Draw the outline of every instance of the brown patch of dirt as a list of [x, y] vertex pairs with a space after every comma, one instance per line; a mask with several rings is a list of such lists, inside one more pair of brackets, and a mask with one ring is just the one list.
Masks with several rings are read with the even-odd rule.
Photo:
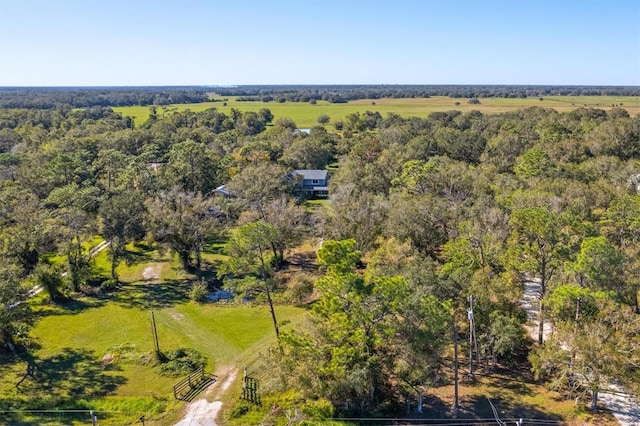
[[114, 363], [117, 358], [117, 357], [115, 354], [111, 353], [106, 353], [102, 358], [101, 362], [102, 362], [103, 365], [108, 365]]
[[151, 264], [144, 269], [142, 273], [142, 276], [145, 281], [155, 281], [159, 280], [162, 268], [162, 266], [158, 264]]

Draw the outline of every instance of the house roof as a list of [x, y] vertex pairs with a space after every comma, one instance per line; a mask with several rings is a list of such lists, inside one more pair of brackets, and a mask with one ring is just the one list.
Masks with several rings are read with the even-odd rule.
[[302, 175], [304, 179], [311, 180], [326, 180], [328, 176], [328, 170], [294, 170], [291, 175]]

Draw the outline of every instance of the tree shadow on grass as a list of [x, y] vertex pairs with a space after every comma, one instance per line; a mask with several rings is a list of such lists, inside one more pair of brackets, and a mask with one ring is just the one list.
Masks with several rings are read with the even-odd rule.
[[[515, 368], [511, 370], [503, 367], [499, 367], [486, 373], [478, 373], [478, 378], [489, 381], [495, 387], [505, 391], [509, 391], [517, 394], [521, 396], [533, 396], [533, 389], [528, 385], [534, 382], [533, 374], [531, 372], [530, 368], [525, 366], [526, 367]], [[517, 378], [511, 377], [515, 374], [517, 374]]]
[[430, 394], [426, 394], [423, 400], [423, 412], [426, 417], [434, 419], [442, 419], [451, 418], [452, 412], [452, 407], [443, 400], [437, 396]]
[[21, 354], [20, 358], [27, 363], [26, 370], [23, 376], [15, 385], [16, 390], [20, 393], [31, 395], [42, 395], [65, 398], [89, 398], [105, 396], [115, 391], [118, 386], [126, 383], [127, 379], [123, 376], [113, 373], [119, 370], [117, 366], [111, 365], [103, 365], [97, 358], [94, 352], [86, 349], [78, 348], [63, 348], [60, 353], [44, 358], [35, 357], [29, 353]]
[[99, 300], [112, 302], [124, 307], [128, 308], [151, 309], [158, 309], [173, 306], [188, 301], [191, 284], [190, 280], [166, 280], [160, 283], [144, 282], [123, 284], [119, 290], [108, 294], [103, 294], [96, 296]]
[[292, 268], [297, 268], [303, 270], [315, 271], [318, 270], [317, 258], [315, 252], [297, 252], [289, 255], [286, 261], [285, 267]]
[[153, 257], [152, 255], [154, 251], [151, 247], [145, 246], [141, 246], [144, 248], [140, 251], [136, 251], [126, 250], [123, 259], [128, 266], [131, 266], [142, 263], [148, 263], [152, 261]]
[[225, 255], [225, 251], [227, 239], [213, 239], [205, 242], [203, 249], [203, 252], [213, 254]]
[[[501, 420], [509, 422], [512, 420], [521, 418], [526, 419], [530, 419], [554, 421], [560, 422], [566, 419], [556, 414], [545, 412], [540, 408], [532, 405], [522, 404], [500, 396], [485, 395], [474, 395], [466, 398], [462, 404], [464, 408], [461, 418], [484, 418], [482, 419], [494, 418], [494, 414], [491, 405], [492, 402], [495, 407]], [[491, 399], [490, 403], [487, 397]]]
[[39, 319], [50, 316], [65, 315], [77, 314], [91, 308], [98, 308], [104, 306], [105, 301], [94, 298], [83, 298], [82, 300], [78, 299], [68, 299], [60, 303], [43, 305], [42, 308], [34, 311], [35, 317]]
[[0, 424], [10, 425], [15, 426], [33, 426], [42, 424], [42, 421], [39, 420], [37, 421], [20, 420], [19, 416], [23, 415], [19, 413], [6, 412], [4, 413], [0, 413]]

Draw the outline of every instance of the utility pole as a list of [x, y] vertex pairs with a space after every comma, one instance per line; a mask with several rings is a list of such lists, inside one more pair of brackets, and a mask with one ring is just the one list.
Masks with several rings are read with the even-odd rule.
[[160, 360], [161, 356], [160, 350], [159, 347], [157, 331], [154, 313], [155, 312], [151, 311], [151, 320], [152, 330], [154, 341], [155, 350], [157, 359]]
[[454, 418], [457, 418], [459, 407], [458, 379], [458, 329], [454, 319], [453, 324], [453, 332], [454, 354], [454, 397], [453, 414]]
[[479, 358], [479, 353], [477, 345], [477, 341], [476, 337], [475, 328], [473, 305], [475, 299], [473, 295], [468, 296], [469, 306], [468, 310], [469, 330], [469, 375], [473, 378], [473, 351], [475, 346], [476, 353]]

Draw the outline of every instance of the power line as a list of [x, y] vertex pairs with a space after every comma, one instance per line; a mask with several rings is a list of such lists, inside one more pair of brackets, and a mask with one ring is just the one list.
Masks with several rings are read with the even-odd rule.
[[496, 408], [490, 399], [487, 396], [487, 399], [490, 405], [494, 415], [496, 422], [501, 426], [507, 426], [500, 418], [498, 412]]
[[499, 423], [497, 424], [507, 426], [510, 424], [518, 424], [522, 421], [521, 425], [547, 426], [564, 424], [564, 422], [559, 420], [536, 419], [518, 418], [507, 418], [504, 420], [493, 418], [446, 419], [427, 419], [405, 418], [380, 418], [358, 417], [351, 417], [349, 418], [329, 418], [321, 419], [327, 421], [366, 422], [367, 424], [378, 423], [386, 425], [393, 424], [398, 424], [402, 423], [414, 426], [460, 426], [483, 425]]

